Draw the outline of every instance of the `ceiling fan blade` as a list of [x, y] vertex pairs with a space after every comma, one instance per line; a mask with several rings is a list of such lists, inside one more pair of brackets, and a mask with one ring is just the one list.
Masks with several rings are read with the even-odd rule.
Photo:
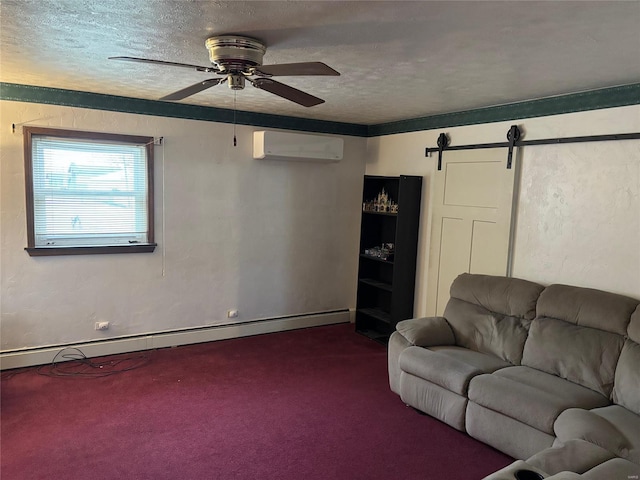
[[180, 100], [209, 88], [217, 85], [227, 79], [225, 78], [217, 78], [205, 80], [180, 90], [163, 97], [159, 100]]
[[310, 107], [324, 103], [325, 101], [319, 98], [292, 87], [268, 78], [257, 78], [259, 79], [250, 80], [254, 87], [259, 88], [306, 107]]
[[256, 75], [279, 76], [292, 76], [303, 75], [326, 76], [338, 76], [341, 74], [322, 62], [300, 62], [302, 63], [279, 64], [257, 66], [254, 70]]
[[164, 65], [180, 67], [194, 69], [197, 71], [206, 72], [218, 72], [219, 70], [215, 68], [211, 67], [206, 67], [195, 65], [181, 63], [150, 59], [141, 58], [124, 56], [116, 56], [114, 57], [108, 57], [108, 59], [112, 60], [131, 61], [129, 62], [147, 63], [159, 65]]

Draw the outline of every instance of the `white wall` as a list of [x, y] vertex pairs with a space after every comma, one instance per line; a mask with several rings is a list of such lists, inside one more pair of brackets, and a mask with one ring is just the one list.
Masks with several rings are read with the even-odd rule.
[[[640, 298], [640, 140], [524, 147], [518, 156], [522, 165], [512, 268], [513, 276], [546, 284], [561, 283], [597, 288]], [[385, 136], [369, 139], [366, 172], [373, 175], [415, 174], [424, 176], [415, 311], [416, 316], [426, 315], [426, 298], [430, 226], [431, 184], [437, 164], [437, 153], [431, 158], [424, 157], [425, 147], [436, 147], [438, 134], [445, 131], [451, 135], [452, 145], [504, 142], [510, 125], [517, 124], [523, 129], [527, 140], [600, 134], [640, 132], [640, 106], [625, 107], [553, 116]]]
[[[239, 308], [238, 322], [355, 307], [355, 298], [362, 175], [366, 173], [386, 175], [411, 174], [424, 176], [417, 279], [416, 316], [425, 314], [432, 182], [437, 158], [424, 158], [424, 147], [434, 147], [441, 131], [451, 134], [452, 144], [502, 142], [511, 123], [523, 127], [527, 139], [640, 131], [640, 105], [556, 116], [401, 134], [368, 139], [345, 136], [345, 160], [336, 164], [308, 164], [258, 161], [251, 158], [253, 127], [237, 126], [238, 147], [232, 147], [232, 125], [26, 103], [2, 101], [0, 105], [0, 211], [0, 272], [1, 350], [10, 350], [228, 323], [226, 309]], [[558, 146], [528, 147], [521, 153], [522, 168], [512, 275], [546, 284], [558, 282], [600, 288], [640, 298], [640, 141]], [[156, 147], [156, 253], [142, 254], [48, 257], [29, 257], [23, 249], [26, 245], [24, 174], [21, 124], [165, 137], [165, 147]], [[109, 320], [112, 328], [106, 332], [95, 332], [94, 321]], [[10, 123], [19, 127], [11, 134]]]
[[[9, 350], [228, 323], [226, 309], [238, 308], [237, 322], [355, 307], [361, 189], [367, 139], [344, 136], [345, 152], [342, 162], [327, 164], [252, 160], [252, 127], [237, 126], [238, 147], [232, 145], [233, 125], [199, 121], [120, 113], [47, 105], [4, 101], [0, 102], [1, 192], [1, 350]], [[164, 137], [164, 147], [155, 147], [156, 240], [159, 245], [153, 254], [29, 257], [27, 252], [22, 128], [22, 124]], [[109, 320], [112, 327], [106, 332], [95, 332], [94, 321]], [[11, 123], [18, 125], [14, 134], [10, 131]]]

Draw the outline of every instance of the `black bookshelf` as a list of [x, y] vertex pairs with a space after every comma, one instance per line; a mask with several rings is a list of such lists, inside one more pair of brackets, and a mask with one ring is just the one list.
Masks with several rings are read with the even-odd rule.
[[[360, 250], [356, 312], [356, 331], [381, 343], [386, 344], [398, 321], [413, 317], [417, 251], [422, 183], [422, 177], [402, 175], [398, 177], [364, 176], [363, 207], [361, 223]], [[398, 208], [375, 205], [375, 211], [371, 202], [383, 189]], [[391, 243], [394, 247], [392, 251], [378, 251], [373, 252], [369, 250]]]

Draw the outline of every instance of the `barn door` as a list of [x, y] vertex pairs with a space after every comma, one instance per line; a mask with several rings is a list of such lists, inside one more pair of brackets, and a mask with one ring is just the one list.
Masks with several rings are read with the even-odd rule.
[[515, 174], [518, 164], [515, 160], [511, 169], [506, 169], [507, 151], [504, 147], [487, 149], [443, 152], [441, 170], [435, 172], [433, 211], [428, 276], [427, 309], [428, 315], [442, 315], [449, 298], [449, 288], [454, 279], [462, 272], [507, 275], [512, 218]]

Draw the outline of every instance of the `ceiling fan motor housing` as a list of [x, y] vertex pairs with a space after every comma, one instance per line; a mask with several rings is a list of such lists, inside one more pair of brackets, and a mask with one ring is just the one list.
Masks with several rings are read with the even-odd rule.
[[249, 68], [262, 65], [263, 57], [267, 47], [261, 42], [253, 38], [233, 35], [224, 35], [220, 36], [211, 37], [206, 40], [205, 45], [209, 52], [210, 61], [220, 69], [222, 73], [233, 73], [240, 72], [249, 73]]

